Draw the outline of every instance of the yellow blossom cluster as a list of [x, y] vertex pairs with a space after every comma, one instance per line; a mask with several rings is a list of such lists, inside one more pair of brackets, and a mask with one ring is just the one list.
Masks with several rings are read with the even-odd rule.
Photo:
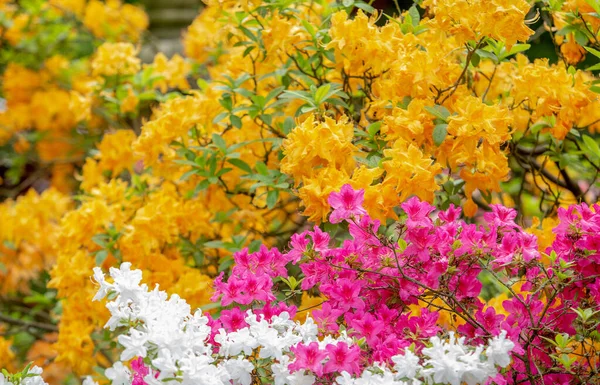
[[137, 56], [136, 48], [131, 43], [106, 43], [99, 47], [91, 62], [92, 72], [94, 76], [120, 76], [132, 75], [138, 72], [141, 67], [141, 61]]
[[61, 217], [72, 208], [71, 198], [54, 189], [49, 189], [40, 194], [32, 190], [14, 200], [4, 201], [0, 207], [0, 294], [5, 294], [17, 291], [29, 293], [29, 281], [37, 278], [42, 271], [47, 270], [56, 262], [56, 257], [59, 247], [57, 236]]
[[456, 39], [458, 44], [462, 44], [470, 40], [477, 40], [487, 37], [503, 41], [508, 48], [520, 41], [526, 41], [533, 32], [524, 22], [531, 7], [530, 1], [522, 0], [461, 0], [455, 1], [425, 0], [421, 5], [431, 10], [435, 16], [432, 23], [437, 28], [448, 31]]

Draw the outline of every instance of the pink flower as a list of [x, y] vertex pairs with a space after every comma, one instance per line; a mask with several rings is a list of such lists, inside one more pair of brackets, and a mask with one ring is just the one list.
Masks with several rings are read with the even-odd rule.
[[320, 351], [318, 342], [312, 342], [308, 345], [301, 343], [290, 349], [295, 356], [295, 361], [288, 366], [291, 371], [298, 371], [304, 369], [308, 369], [320, 377], [323, 373], [323, 367], [322, 362], [328, 355], [326, 351]]
[[328, 333], [335, 333], [339, 330], [339, 326], [336, 320], [345, 312], [340, 309], [334, 309], [329, 302], [324, 302], [321, 310], [317, 309], [312, 312], [312, 315], [319, 328], [323, 330]]
[[289, 305], [281, 301], [280, 303], [273, 305], [273, 303], [268, 303], [261, 309], [254, 310], [254, 314], [259, 315], [263, 315], [265, 319], [269, 321], [275, 316], [279, 316], [282, 312], [287, 312], [291, 318], [295, 317], [297, 309], [295, 305]]
[[492, 212], [484, 213], [484, 219], [491, 225], [495, 227], [506, 228], [518, 228], [519, 226], [515, 224], [514, 220], [517, 214], [516, 210], [501, 205], [495, 204], [490, 205]]
[[296, 264], [300, 261], [309, 243], [309, 239], [306, 236], [306, 232], [299, 234], [292, 234], [290, 242], [291, 250], [285, 255], [289, 261]]
[[131, 367], [133, 370], [134, 379], [133, 377], [132, 385], [146, 385], [148, 384], [144, 381], [144, 377], [149, 374], [149, 368], [145, 366], [144, 362], [142, 357], [139, 357], [131, 362]]
[[346, 219], [353, 217], [359, 218], [358, 217], [367, 213], [362, 206], [364, 199], [364, 190], [362, 189], [355, 191], [350, 184], [345, 184], [341, 189], [339, 193], [333, 192], [329, 196], [328, 201], [329, 205], [334, 209], [328, 220], [332, 223], [338, 223]]
[[330, 237], [328, 233], [322, 231], [318, 226], [314, 226], [314, 231], [308, 233], [311, 238], [312, 238], [313, 242], [313, 249], [319, 252], [323, 252], [328, 250], [328, 246], [330, 241]]
[[363, 312], [359, 312], [354, 314], [348, 312], [345, 317], [349, 326], [353, 329], [360, 338], [365, 337], [368, 344], [372, 346], [375, 344], [379, 335], [385, 328], [384, 322], [375, 318], [374, 314]]
[[453, 222], [460, 218], [461, 210], [460, 208], [457, 208], [452, 204], [451, 203], [448, 209], [444, 211], [439, 211], [438, 216], [442, 221], [447, 222]]
[[212, 301], [216, 301], [221, 295], [221, 305], [226, 306], [234, 302], [241, 303], [242, 297], [242, 291], [245, 285], [243, 281], [235, 279], [234, 276], [230, 278], [226, 284], [222, 281], [224, 273], [222, 272], [214, 281], [215, 292], [211, 298]]
[[406, 213], [408, 217], [405, 225], [409, 228], [422, 227], [431, 227], [433, 223], [429, 216], [431, 212], [436, 208], [427, 202], [421, 202], [417, 197], [413, 197], [408, 200], [400, 205], [401, 207]]
[[333, 283], [321, 285], [321, 291], [330, 298], [335, 306], [347, 310], [351, 308], [358, 309], [364, 309], [365, 304], [362, 298], [360, 297], [361, 285], [359, 281], [352, 280], [344, 278], [345, 279], [339, 279]]
[[230, 310], [222, 310], [221, 315], [219, 319], [221, 322], [224, 329], [228, 332], [232, 332], [248, 326], [245, 320], [246, 314], [239, 307], [235, 307]]
[[331, 344], [326, 345], [326, 350], [328, 353], [329, 361], [325, 364], [324, 371], [326, 373], [330, 373], [346, 371], [350, 374], [357, 374], [360, 370], [359, 363], [360, 353], [360, 349], [356, 344], [349, 348], [346, 342], [339, 342], [335, 345]]
[[234, 279], [239, 280], [244, 288], [243, 293], [235, 302], [242, 304], [247, 305], [256, 300], [260, 301], [269, 302], [275, 300], [275, 297], [272, 292], [273, 283], [270, 277], [265, 274], [260, 275], [249, 275], [243, 278], [231, 277], [230, 276], [229, 283]]

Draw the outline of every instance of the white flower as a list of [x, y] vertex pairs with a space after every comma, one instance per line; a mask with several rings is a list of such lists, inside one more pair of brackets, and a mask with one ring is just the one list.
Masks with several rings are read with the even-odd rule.
[[109, 271], [111, 276], [114, 280], [113, 286], [115, 291], [119, 293], [122, 299], [132, 299], [136, 298], [136, 294], [143, 290], [144, 286], [139, 285], [142, 279], [142, 274], [141, 270], [130, 270], [131, 264], [130, 262], [125, 262], [121, 264], [120, 269], [118, 269], [111, 267]]
[[41, 375], [43, 371], [40, 367], [36, 366], [33, 366], [28, 370], [27, 374], [32, 374], [35, 375], [30, 377], [26, 377], [21, 381], [20, 385], [47, 385], [47, 383], [42, 379]]
[[253, 363], [244, 358], [238, 358], [225, 361], [225, 367], [234, 382], [234, 385], [240, 384], [243, 385], [250, 385], [252, 382], [252, 378], [251, 374], [254, 369]]
[[299, 371], [294, 373], [287, 376], [287, 381], [285, 382], [289, 385], [312, 385], [314, 384], [316, 379], [315, 376], [311, 375], [307, 375], [302, 372]]
[[86, 376], [83, 381], [82, 384], [83, 385], [98, 385], [98, 383], [93, 380], [91, 376]]
[[13, 385], [11, 381], [10, 383], [7, 378], [3, 375], [5, 374], [0, 373], [0, 385]]
[[318, 326], [315, 324], [313, 319], [309, 316], [307, 316], [306, 320], [303, 324], [299, 324], [296, 328], [299, 334], [302, 338], [303, 342], [307, 343], [309, 342], [318, 341]]
[[506, 339], [507, 331], [502, 331], [500, 335], [494, 338], [488, 342], [488, 346], [485, 352], [485, 354], [488, 360], [492, 365], [498, 365], [503, 368], [509, 365], [511, 361], [510, 353], [514, 347], [514, 343], [510, 340]]
[[105, 376], [111, 380], [111, 385], [130, 385], [132, 381], [131, 374], [128, 368], [125, 367], [122, 362], [119, 361], [114, 363], [112, 367], [105, 370]]
[[104, 277], [104, 273], [102, 271], [100, 267], [94, 267], [93, 270], [94, 274], [93, 275], [93, 279], [101, 285], [96, 294], [91, 301], [95, 301], [103, 299], [110, 291], [115, 289], [111, 283], [107, 283]]
[[271, 370], [273, 374], [274, 381], [274, 385], [284, 385], [288, 383], [287, 378], [290, 374], [288, 369], [288, 365], [290, 360], [290, 356], [283, 356], [279, 361], [279, 363], [273, 363], [271, 366]]
[[435, 336], [430, 339], [432, 346], [422, 350], [423, 354], [431, 358], [424, 362], [424, 368], [422, 372], [425, 376], [432, 378], [437, 383], [449, 383], [452, 385], [460, 385], [462, 376], [465, 371], [465, 364], [457, 360], [460, 355], [466, 353], [462, 345], [463, 340], [459, 340], [458, 346], [454, 337], [454, 333], [450, 332], [450, 343], [443, 342], [439, 337]]
[[413, 352], [408, 349], [405, 349], [404, 355], [397, 355], [392, 357], [392, 361], [395, 363], [394, 368], [396, 372], [398, 378], [405, 378], [411, 379], [415, 377], [416, 375], [422, 368], [419, 363], [419, 358]]
[[129, 335], [121, 335], [118, 337], [118, 341], [125, 349], [121, 354], [120, 358], [122, 361], [126, 361], [137, 356], [142, 357], [146, 357], [147, 351], [145, 344], [147, 341], [147, 334], [140, 331], [132, 328], [129, 333]]
[[152, 359], [152, 364], [160, 373], [160, 378], [170, 378], [174, 377], [179, 368], [178, 369], [177, 363], [170, 351], [171, 350], [163, 348], [158, 350], [157, 358]]
[[483, 383], [490, 377], [494, 376], [497, 373], [495, 367], [488, 362], [482, 362], [480, 357], [483, 351], [483, 346], [478, 346], [474, 351], [459, 357], [460, 361], [465, 363], [466, 367], [462, 377], [462, 381], [467, 383], [467, 385], [473, 385]]
[[215, 337], [215, 341], [221, 345], [219, 352], [222, 355], [226, 357], [231, 356], [235, 356], [243, 352], [247, 357], [251, 354], [255, 348], [259, 346], [258, 342], [255, 337], [250, 334], [250, 329], [246, 327], [238, 330], [238, 331], [227, 334], [223, 328], [219, 329], [219, 333]]

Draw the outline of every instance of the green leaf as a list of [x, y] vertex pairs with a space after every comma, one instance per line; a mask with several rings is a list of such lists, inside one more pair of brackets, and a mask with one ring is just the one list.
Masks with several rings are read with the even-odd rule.
[[203, 247], [208, 248], [223, 248], [225, 247], [225, 243], [222, 241], [214, 240], [216, 241], [210, 241], [203, 243]]
[[420, 14], [418, 10], [415, 5], [414, 5], [409, 8], [408, 13], [411, 17], [412, 23], [413, 26], [417, 26], [419, 24], [420, 18]]
[[198, 86], [201, 90], [205, 91], [208, 86], [208, 82], [206, 80], [202, 78], [198, 78], [196, 82]]
[[582, 137], [585, 147], [590, 151], [595, 158], [600, 158], [600, 147], [598, 144], [594, 139], [587, 135], [583, 135]]
[[259, 161], [257, 161], [255, 165], [255, 167], [258, 173], [264, 176], [268, 176], [269, 175], [269, 171], [267, 166], [263, 162]]
[[382, 123], [380, 121], [372, 123], [367, 127], [367, 131], [371, 137], [374, 137], [379, 131]]
[[450, 115], [450, 113], [444, 106], [438, 105], [434, 105], [436, 106], [425, 106], [424, 109], [429, 112], [429, 113], [442, 120], [445, 122]]
[[104, 248], [105, 247], [106, 247], [110, 239], [110, 237], [106, 234], [100, 233], [102, 234], [97, 234], [92, 237], [92, 241], [99, 246]]
[[600, 58], [600, 51], [590, 47], [585, 46], [584, 49], [591, 53], [595, 56], [599, 58]]
[[497, 63], [499, 62], [499, 58], [493, 52], [485, 51], [487, 50], [477, 49], [476, 52], [480, 58], [486, 58], [492, 60], [492, 62]]
[[284, 91], [285, 87], [281, 86], [282, 87], [278, 87], [270, 91], [265, 98], [265, 102], [267, 102], [267, 103], [271, 100], [275, 98]]
[[506, 57], [507, 57], [527, 50], [532, 46], [529, 44], [517, 44], [513, 45], [509, 52], [505, 55], [503, 56]]
[[477, 67], [479, 65], [481, 58], [477, 52], [476, 52], [472, 55], [471, 60], [471, 65], [475, 67]]
[[101, 265], [106, 259], [108, 256], [108, 251], [106, 250], [101, 250], [97, 252], [95, 256], [95, 262], [97, 266]]
[[313, 26], [307, 21], [303, 19], [301, 19], [301, 22], [304, 27], [309, 34], [314, 38], [315, 38], [316, 32]]
[[295, 122], [293, 118], [292, 117], [288, 117], [284, 120], [283, 125], [283, 132], [286, 136], [287, 135], [293, 130], [295, 126]]
[[238, 128], [236, 129], [241, 129], [242, 125], [242, 121], [241, 118], [235, 115], [230, 115], [230, 121], [233, 127]]
[[233, 103], [230, 95], [224, 95], [222, 99], [219, 100], [219, 102], [227, 111], [231, 111], [233, 107]]
[[247, 163], [240, 159], [232, 158], [226, 160], [228, 162], [234, 166], [239, 168], [240, 169], [247, 172], [248, 173], [252, 173], [252, 169]]
[[215, 116], [215, 117], [212, 122], [213, 123], [215, 124], [220, 122], [222, 120], [227, 116], [228, 116], [228, 112], [222, 112]]
[[267, 195], [267, 199], [266, 200], [268, 209], [272, 209], [275, 205], [276, 204], [279, 197], [279, 191], [277, 190], [270, 190]]
[[433, 134], [433, 141], [436, 146], [440, 146], [443, 142], [445, 139], [447, 135], [447, 124], [439, 124], [434, 127]]
[[376, 10], [375, 8], [368, 4], [363, 2], [358, 2], [354, 4], [354, 6], [361, 9], [366, 12], [370, 14], [374, 13]]
[[212, 141], [224, 154], [226, 151], [227, 147], [226, 143], [223, 138], [219, 135], [217, 134], [213, 134], [212, 137]]
[[331, 84], [324, 84], [318, 88], [314, 95], [314, 99], [317, 104], [318, 104], [322, 103], [325, 99], [331, 88]]

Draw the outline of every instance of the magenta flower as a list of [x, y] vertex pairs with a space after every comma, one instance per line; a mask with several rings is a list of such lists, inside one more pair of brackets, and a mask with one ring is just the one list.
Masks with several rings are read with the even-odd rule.
[[339, 326], [337, 322], [338, 318], [345, 312], [340, 309], [334, 309], [329, 302], [324, 302], [321, 309], [313, 310], [312, 315], [319, 328], [323, 330], [327, 333], [335, 333], [339, 330]]
[[490, 205], [492, 211], [484, 214], [484, 218], [488, 224], [498, 227], [503, 228], [516, 228], [520, 227], [514, 222], [517, 214], [516, 210], [496, 204]]
[[222, 310], [221, 315], [219, 319], [221, 322], [224, 329], [229, 332], [236, 331], [240, 329], [248, 326], [245, 320], [246, 314], [239, 307], [235, 307], [229, 310]]
[[299, 262], [304, 254], [309, 243], [309, 239], [306, 237], [306, 233], [302, 233], [300, 234], [293, 234], [291, 237], [290, 244], [291, 248], [289, 252], [285, 255], [288, 260], [296, 265]]
[[346, 371], [350, 374], [357, 374], [360, 370], [359, 363], [360, 353], [360, 349], [356, 344], [349, 348], [346, 342], [339, 342], [335, 345], [330, 343], [326, 347], [329, 359], [325, 365], [324, 370], [325, 373], [330, 373]]
[[367, 342], [370, 345], [375, 345], [380, 333], [385, 329], [385, 325], [383, 321], [376, 319], [374, 315], [366, 312], [361, 311], [354, 314], [350, 313], [346, 313], [346, 320], [349, 325], [360, 338], [365, 337]]
[[409, 228], [422, 227], [431, 227], [433, 223], [430, 217], [430, 213], [436, 208], [427, 202], [421, 202], [417, 197], [413, 197], [408, 200], [400, 205], [403, 210], [405, 211], [408, 217], [405, 225]]
[[133, 370], [133, 377], [132, 385], [146, 385], [148, 384], [144, 381], [144, 377], [149, 374], [149, 368], [145, 366], [144, 362], [142, 357], [139, 357], [131, 362], [131, 367]]
[[305, 369], [310, 370], [318, 376], [322, 376], [323, 372], [323, 368], [322, 361], [328, 357], [328, 353], [319, 349], [319, 344], [316, 342], [312, 342], [308, 345], [301, 343], [290, 349], [295, 356], [295, 361], [288, 366], [291, 371], [297, 371]]
[[353, 189], [350, 184], [345, 184], [341, 189], [339, 193], [333, 192], [329, 196], [328, 201], [329, 205], [334, 209], [328, 220], [332, 223], [338, 223], [343, 220], [355, 217], [357, 218], [366, 213], [362, 205], [364, 201], [364, 189], [356, 190]]

